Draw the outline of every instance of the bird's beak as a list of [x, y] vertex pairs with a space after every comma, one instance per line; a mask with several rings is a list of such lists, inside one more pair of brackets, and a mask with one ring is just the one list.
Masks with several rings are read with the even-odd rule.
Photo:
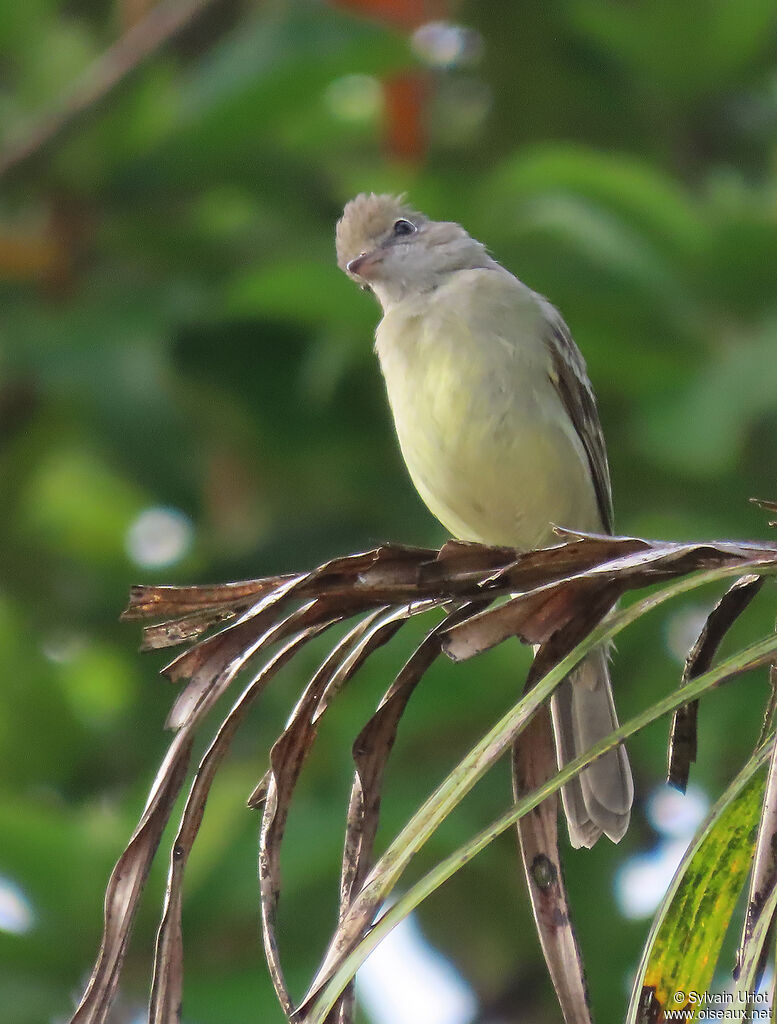
[[348, 262], [346, 268], [349, 274], [368, 280], [370, 275], [370, 271], [382, 261], [383, 257], [379, 249], [369, 253], [363, 253]]

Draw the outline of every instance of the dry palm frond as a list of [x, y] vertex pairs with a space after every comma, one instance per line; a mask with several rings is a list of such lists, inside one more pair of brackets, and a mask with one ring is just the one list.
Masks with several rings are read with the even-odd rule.
[[[276, 934], [280, 847], [295, 786], [327, 708], [375, 649], [390, 639], [410, 618], [438, 609], [437, 620], [386, 692], [378, 708], [353, 743], [355, 771], [348, 815], [340, 890], [340, 923], [311, 993], [369, 930], [377, 907], [367, 899], [385, 768], [404, 709], [427, 669], [442, 652], [455, 661], [469, 658], [514, 636], [540, 647], [527, 683], [531, 687], [598, 626], [625, 592], [703, 569], [740, 570], [743, 577], [724, 597], [695, 648], [684, 678], [691, 679], [710, 664], [720, 639], [760, 586], [761, 574], [777, 567], [777, 546], [754, 543], [673, 544], [640, 539], [565, 533], [556, 547], [522, 554], [511, 549], [452, 542], [437, 550], [389, 545], [329, 562], [312, 571], [215, 586], [134, 586], [124, 620], [154, 620], [144, 627], [144, 649], [195, 643], [162, 670], [172, 680], [185, 682], [167, 719], [175, 734], [154, 782], [143, 816], [111, 876], [106, 895], [104, 935], [93, 976], [71, 1024], [102, 1024], [116, 991], [134, 916], [150, 863], [186, 775], [192, 740], [203, 719], [248, 663], [260, 663], [225, 717], [196, 771], [171, 853], [165, 905], [158, 938], [149, 1019], [152, 1024], [171, 1024], [178, 1019], [183, 983], [181, 896], [187, 858], [198, 831], [214, 775], [247, 711], [279, 669], [309, 641], [339, 623], [356, 620], [310, 680], [270, 754], [268, 772], [248, 801], [261, 809], [260, 892], [265, 949], [272, 978], [286, 1017], [302, 1020], [305, 1007], [296, 1007], [283, 979]], [[548, 800], [519, 823], [522, 851], [543, 949], [568, 1020], [588, 1021], [582, 965], [572, 931], [557, 846], [555, 800]], [[514, 747], [515, 790], [523, 794], [553, 774], [553, 752], [545, 720], [537, 716]], [[674, 781], [684, 781], [694, 749], [692, 705], [676, 716], [672, 760]], [[346, 990], [329, 1019], [345, 1024], [352, 1019], [352, 993]]]

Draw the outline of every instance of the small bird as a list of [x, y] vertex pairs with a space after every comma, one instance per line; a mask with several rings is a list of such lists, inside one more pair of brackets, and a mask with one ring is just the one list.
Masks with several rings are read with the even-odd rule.
[[[583, 358], [558, 310], [501, 266], [457, 223], [432, 221], [393, 195], [360, 194], [346, 205], [335, 232], [339, 268], [378, 299], [384, 315], [376, 330], [376, 348], [402, 453], [416, 490], [432, 513], [458, 539], [530, 550], [554, 544], [553, 524], [594, 532], [612, 532], [611, 486], [605, 446], [595, 400]], [[602, 833], [617, 843], [628, 828], [634, 787], [625, 749], [621, 746], [598, 759], [561, 791], [572, 846], [591, 847]], [[618, 727], [604, 649], [591, 653], [555, 691], [550, 707], [560, 767]]]

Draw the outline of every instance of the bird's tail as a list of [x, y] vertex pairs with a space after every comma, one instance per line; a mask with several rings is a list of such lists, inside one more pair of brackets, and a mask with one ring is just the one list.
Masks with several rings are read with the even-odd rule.
[[[622, 838], [628, 827], [633, 796], [633, 780], [625, 748], [621, 745], [597, 759], [562, 789], [562, 799], [572, 847], [592, 847], [602, 833], [616, 843]], [[605, 650], [596, 650], [587, 656], [557, 689], [552, 697], [551, 710], [559, 768], [567, 763], [613, 731], [618, 725], [611, 688]]]

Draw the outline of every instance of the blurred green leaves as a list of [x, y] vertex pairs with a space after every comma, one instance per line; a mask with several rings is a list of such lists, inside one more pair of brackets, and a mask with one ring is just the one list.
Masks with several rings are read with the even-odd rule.
[[[382, 81], [419, 63], [398, 31], [310, 0], [253, 5], [215, 1], [209, 11], [0, 194], [0, 675], [0, 734], [2, 833], [0, 873], [14, 877], [35, 903], [37, 924], [27, 937], [0, 935], [1, 988], [10, 992], [9, 1024], [62, 1017], [95, 949], [102, 880], [125, 835], [163, 743], [161, 728], [170, 694], [115, 620], [130, 582], [146, 578], [218, 580], [296, 569], [381, 540], [436, 543], [444, 536], [422, 507], [404, 473], [371, 351], [376, 309], [334, 266], [332, 228], [344, 201], [358, 190], [403, 190], [432, 216], [460, 221], [511, 269], [560, 307], [585, 355], [600, 402], [613, 470], [617, 528], [622, 532], [749, 537], [767, 529], [746, 498], [775, 496], [777, 187], [774, 5], [767, 0], [552, 0], [540, 5], [465, 2], [454, 16], [483, 36], [480, 63], [427, 73], [429, 153], [412, 164], [386, 154]], [[37, 0], [0, 8], [0, 133], [8, 146], [66, 98], [69, 86], [113, 41], [126, 13], [122, 2]], [[243, 1022], [270, 985], [257, 980], [250, 878], [255, 852], [252, 820], [214, 810], [216, 852], [184, 911], [199, 923], [186, 957], [204, 966], [217, 946], [229, 949], [230, 1005], [194, 969], [185, 1012], [198, 1021]], [[399, 738], [385, 814], [396, 825], [516, 694], [525, 664], [518, 649], [497, 653], [453, 682], [443, 670], [431, 674]], [[311, 825], [287, 860], [288, 928], [306, 970], [329, 928], [353, 722], [345, 711], [323, 733], [306, 794]], [[526, 985], [543, 977], [523, 904], [493, 897], [478, 934], [462, 900], [436, 900], [434, 933], [485, 1000], [520, 961]], [[675, 683], [681, 670], [654, 626], [639, 626], [620, 646], [613, 673], [624, 718]], [[149, 507], [177, 508], [192, 521], [198, 542], [185, 561], [151, 573], [131, 562], [126, 530]], [[702, 743], [697, 780], [715, 791], [741, 762], [741, 731], [758, 732], [756, 704], [725, 689], [709, 701], [715, 756]], [[229, 792], [249, 791], [266, 768], [267, 742], [295, 699], [300, 680], [290, 672], [235, 753]], [[612, 871], [627, 846], [570, 862], [570, 887], [591, 911], [591, 935], [602, 929]], [[624, 1003], [617, 984], [636, 964], [642, 936], [635, 931], [592, 979], [593, 1001], [603, 1020], [617, 1019]], [[656, 732], [635, 744], [638, 791], [644, 794], [662, 776], [664, 736]], [[458, 826], [472, 834], [502, 806], [507, 788], [494, 779]], [[376, 700], [405, 652], [391, 647], [360, 682], [363, 704]], [[55, 255], [54, 267], [19, 256], [19, 242]], [[512, 870], [498, 852], [470, 871]], [[237, 877], [246, 885], [222, 918], [218, 912]], [[321, 844], [315, 877], [299, 850]], [[139, 948], [151, 942], [151, 913], [139, 923]], [[633, 850], [650, 840], [637, 826], [627, 840]], [[295, 925], [304, 906], [311, 928]]]
[[53, 451], [38, 467], [21, 499], [20, 514], [31, 541], [79, 560], [99, 564], [109, 561], [123, 560], [125, 534], [134, 516], [141, 508], [141, 496], [118, 474], [112, 472], [95, 454], [83, 449]]
[[594, 0], [573, 0], [571, 7], [574, 22], [583, 33], [628, 67], [645, 88], [652, 90], [660, 89], [679, 99], [692, 100], [751, 67], [765, 52], [767, 39], [775, 23], [775, 10], [769, 0], [757, 0], [741, 5], [732, 0], [695, 0], [679, 5], [669, 0], [638, 0], [634, 4], [623, 5], [614, 0], [598, 3]]

